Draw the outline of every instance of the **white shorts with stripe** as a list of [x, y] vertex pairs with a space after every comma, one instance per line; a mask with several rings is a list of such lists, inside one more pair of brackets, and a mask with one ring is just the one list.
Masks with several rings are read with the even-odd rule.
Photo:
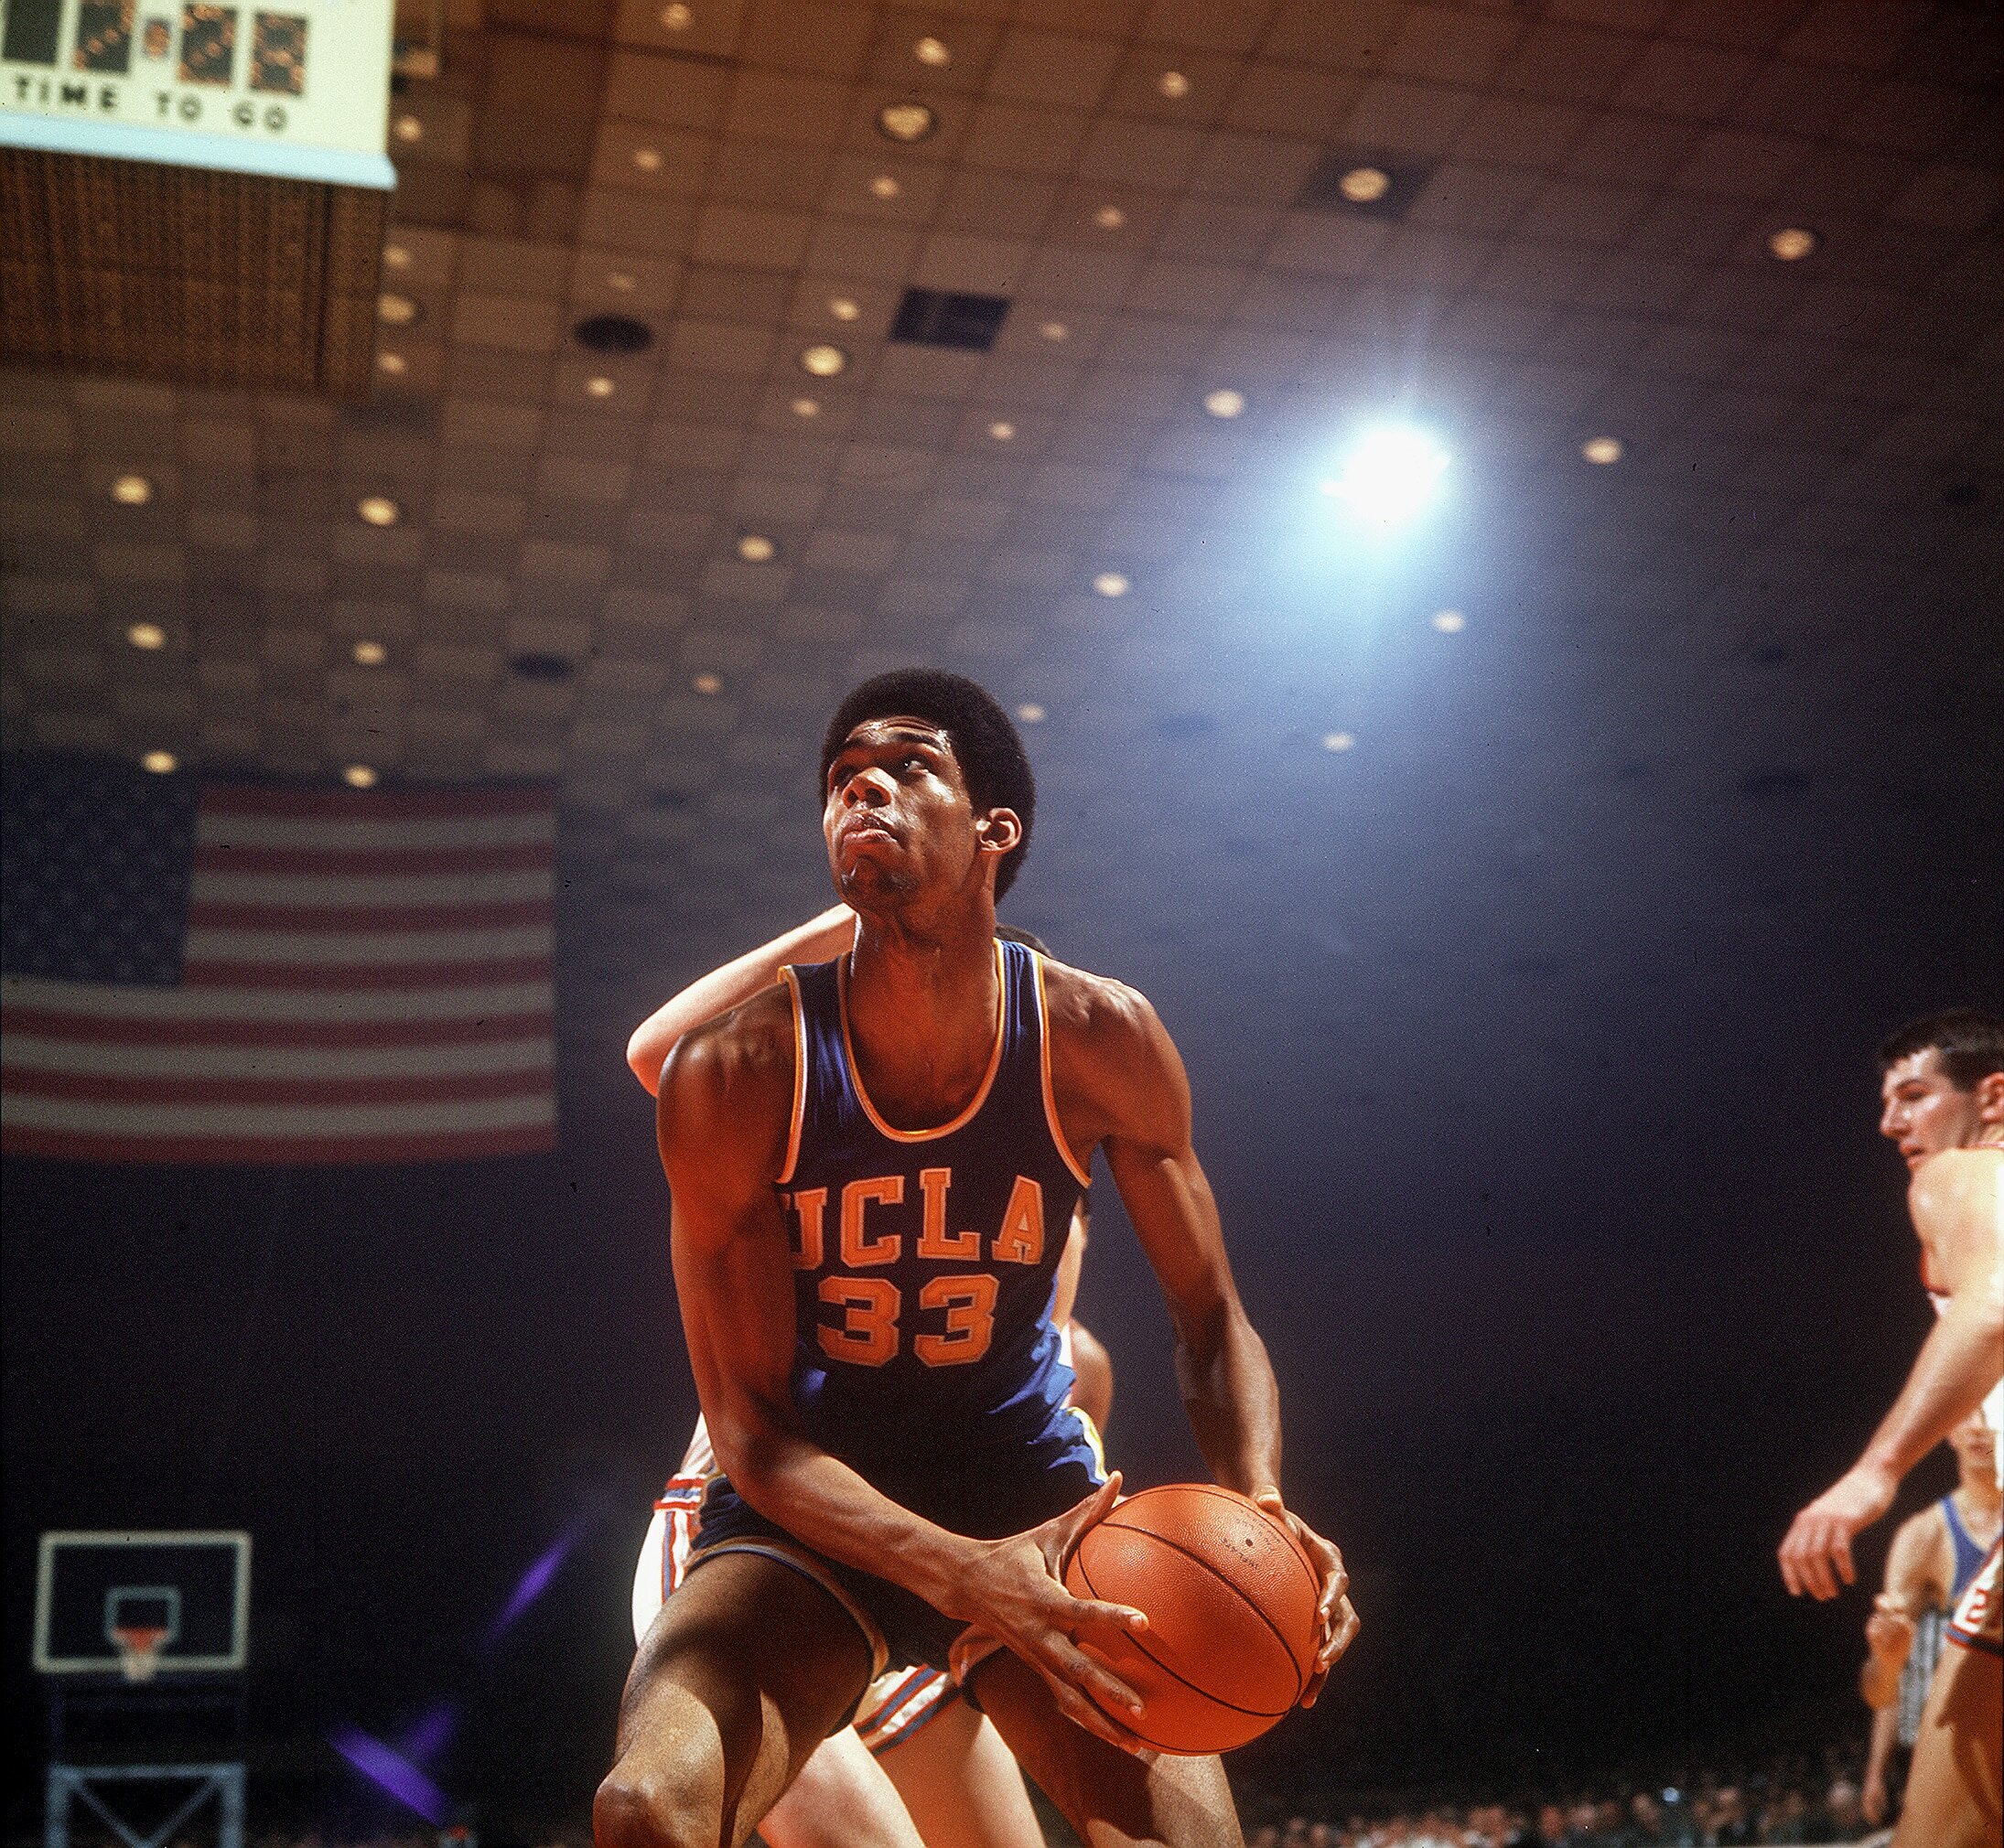
[[[692, 1545], [699, 1530], [704, 1493], [716, 1470], [701, 1419], [678, 1474], [670, 1479], [657, 1501], [637, 1563], [631, 1595], [631, 1617], [637, 1648], [666, 1599], [686, 1575]], [[943, 1671], [922, 1665], [889, 1668], [870, 1682], [852, 1723], [866, 1746], [875, 1754], [905, 1741], [958, 1697], [958, 1691]]]

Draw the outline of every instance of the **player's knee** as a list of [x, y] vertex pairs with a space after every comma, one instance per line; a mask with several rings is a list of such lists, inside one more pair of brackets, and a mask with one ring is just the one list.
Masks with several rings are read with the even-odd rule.
[[623, 1760], [602, 1781], [594, 1799], [593, 1814], [594, 1848], [716, 1848], [719, 1830], [714, 1802], [706, 1801], [695, 1778], [676, 1776], [673, 1767], [636, 1767]]

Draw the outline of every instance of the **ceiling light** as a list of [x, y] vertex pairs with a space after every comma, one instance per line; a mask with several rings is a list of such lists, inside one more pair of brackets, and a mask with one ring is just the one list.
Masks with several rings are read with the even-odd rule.
[[412, 262], [411, 253], [407, 247], [398, 244], [389, 244], [384, 247], [382, 253], [383, 261], [386, 266], [393, 269], [401, 270], [408, 268]]
[[1372, 166], [1361, 166], [1344, 172], [1339, 181], [1339, 188], [1344, 198], [1353, 203], [1369, 204], [1382, 199], [1391, 188], [1391, 177], [1384, 169]]
[[901, 144], [916, 143], [929, 137], [937, 128], [937, 119], [932, 109], [921, 102], [906, 102], [885, 105], [877, 117], [879, 132], [888, 138]]
[[401, 517], [401, 508], [394, 500], [382, 496], [367, 496], [357, 503], [357, 512], [363, 521], [376, 527], [387, 527], [396, 524]]
[[1624, 453], [1624, 446], [1620, 439], [1612, 436], [1602, 435], [1590, 438], [1582, 444], [1580, 453], [1588, 462], [1599, 466], [1606, 466], [1620, 462]]
[[950, 48], [940, 39], [928, 36], [917, 40], [913, 48], [914, 56], [921, 62], [932, 68], [944, 68], [952, 62], [953, 54]]
[[817, 343], [803, 349], [798, 362], [803, 371], [813, 376], [826, 378], [837, 376], [846, 370], [849, 362], [849, 356], [844, 349], [832, 344]]
[[352, 649], [352, 658], [358, 664], [365, 666], [381, 666], [387, 661], [387, 650], [382, 642], [372, 639], [362, 639], [355, 642]]
[[407, 143], [415, 143], [423, 138], [424, 125], [420, 119], [413, 114], [405, 113], [398, 116], [395, 120], [393, 131], [398, 140]]
[[361, 764], [353, 764], [346, 767], [342, 772], [343, 780], [350, 787], [360, 790], [365, 790], [375, 786], [379, 779], [378, 772], [372, 767]]
[[1047, 717], [1046, 707], [1035, 703], [1026, 703], [1017, 705], [1016, 716], [1020, 723], [1032, 725], [1040, 723]]
[[888, 175], [879, 175], [873, 177], [869, 184], [869, 190], [875, 198], [887, 200], [897, 198], [902, 189], [895, 177]]
[[1191, 84], [1189, 78], [1179, 70], [1170, 70], [1162, 72], [1158, 81], [1158, 89], [1164, 97], [1178, 101], [1190, 93]]
[[379, 296], [378, 310], [379, 319], [385, 324], [395, 326], [410, 325], [418, 318], [418, 307], [416, 303], [409, 297], [396, 293], [385, 292]]
[[595, 375], [587, 380], [585, 389], [588, 395], [602, 399], [611, 396], [615, 390], [614, 380], [603, 375]]
[[178, 759], [173, 753], [161, 749], [155, 749], [145, 753], [140, 759], [141, 767], [150, 773], [160, 774], [172, 773], [178, 767]]
[[1457, 609], [1444, 609], [1438, 612], [1430, 618], [1431, 626], [1439, 632], [1449, 634], [1459, 633], [1465, 628], [1466, 620], [1464, 614]]
[[1359, 517], [1374, 525], [1387, 528], [1413, 518], [1433, 500], [1450, 457], [1428, 433], [1410, 425], [1386, 424], [1364, 432], [1345, 457], [1341, 474], [1321, 483], [1322, 492], [1349, 505]]
[[132, 647], [145, 650], [156, 650], [165, 646], [167, 633], [160, 625], [141, 620], [131, 625], [125, 629], [125, 639]]
[[608, 273], [606, 279], [609, 286], [619, 292], [632, 292], [637, 286], [637, 280], [631, 273], [617, 270]]
[[153, 497], [153, 486], [149, 478], [136, 474], [126, 474], [117, 478], [112, 482], [109, 492], [113, 500], [122, 505], [135, 506], [146, 504]]
[[692, 690], [700, 695], [712, 697], [723, 692], [724, 682], [722, 677], [716, 672], [705, 671], [694, 675], [691, 682]]
[[858, 318], [861, 311], [858, 304], [851, 298], [839, 296], [829, 299], [828, 310], [832, 317], [844, 322], [853, 322]]
[[1123, 574], [1112, 571], [1096, 574], [1092, 581], [1092, 588], [1103, 597], [1114, 598], [1125, 596], [1130, 588], [1130, 580]]
[[1005, 420], [999, 420], [989, 423], [987, 433], [993, 440], [1005, 442], [1013, 440], [1017, 434], [1016, 425]]
[[803, 396], [792, 399], [791, 408], [795, 415], [803, 418], [811, 418], [818, 415], [821, 408], [818, 401], [810, 397]]
[[1068, 325], [1061, 321], [1051, 320], [1041, 324], [1039, 332], [1047, 341], [1061, 342], [1069, 338], [1070, 331]]
[[377, 368], [386, 375], [400, 376], [406, 371], [406, 361], [402, 354], [386, 350], [380, 353], [377, 358]]
[[644, 172], [656, 172], [663, 167], [663, 156], [658, 149], [650, 145], [643, 145], [633, 148], [630, 157], [635, 167]]
[[1335, 752], [1346, 751], [1353, 747], [1355, 741], [1353, 735], [1347, 732], [1333, 732], [1323, 735], [1320, 741], [1321, 747], [1327, 751]]
[[1107, 205], [1098, 208], [1094, 216], [1094, 221], [1098, 228], [1108, 231], [1115, 231], [1123, 227], [1126, 221], [1125, 211], [1116, 206]]
[[686, 30], [693, 21], [694, 16], [693, 8], [683, 0], [672, 0], [672, 4], [663, 6], [659, 16], [660, 21], [664, 28], [677, 32]]
[[737, 551], [738, 557], [748, 563], [760, 564], [770, 562], [776, 556], [777, 548], [770, 537], [757, 533], [747, 533], [740, 536], [737, 543]]
[[1203, 407], [1209, 414], [1221, 419], [1231, 419], [1239, 416], [1244, 410], [1246, 402], [1244, 396], [1235, 389], [1221, 388], [1205, 394]]
[[1772, 256], [1784, 262], [1799, 261], [1814, 253], [1822, 241], [1815, 231], [1803, 227], [1788, 227], [1776, 230], [1768, 237], [1767, 245]]

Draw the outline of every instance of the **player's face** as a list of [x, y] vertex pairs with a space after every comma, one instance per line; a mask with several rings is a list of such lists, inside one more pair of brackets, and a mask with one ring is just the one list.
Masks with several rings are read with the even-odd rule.
[[1948, 1438], [1964, 1474], [1990, 1479], [1994, 1472], [1997, 1435], [1980, 1416], [1966, 1420], [1954, 1428]]
[[959, 886], [973, 876], [980, 844], [972, 803], [946, 735], [932, 724], [908, 716], [867, 721], [854, 729], [831, 764], [824, 796], [824, 828], [834, 881], [845, 899], [863, 908], [881, 908], [926, 891]]
[[1984, 1127], [1979, 1093], [1958, 1089], [1942, 1069], [1938, 1051], [1931, 1047], [1900, 1059], [1887, 1069], [1882, 1080], [1880, 1133], [1896, 1143], [1910, 1169], [1944, 1150], [1970, 1146]]

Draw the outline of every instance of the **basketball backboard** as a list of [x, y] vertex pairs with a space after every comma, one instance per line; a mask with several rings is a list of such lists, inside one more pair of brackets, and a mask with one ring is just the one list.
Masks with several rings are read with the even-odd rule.
[[[251, 1539], [238, 1531], [48, 1531], [40, 1540], [33, 1652], [34, 1669], [46, 1675], [122, 1674], [133, 1680], [179, 1673], [242, 1671], [247, 1656]], [[135, 1642], [148, 1660], [135, 1669]]]

